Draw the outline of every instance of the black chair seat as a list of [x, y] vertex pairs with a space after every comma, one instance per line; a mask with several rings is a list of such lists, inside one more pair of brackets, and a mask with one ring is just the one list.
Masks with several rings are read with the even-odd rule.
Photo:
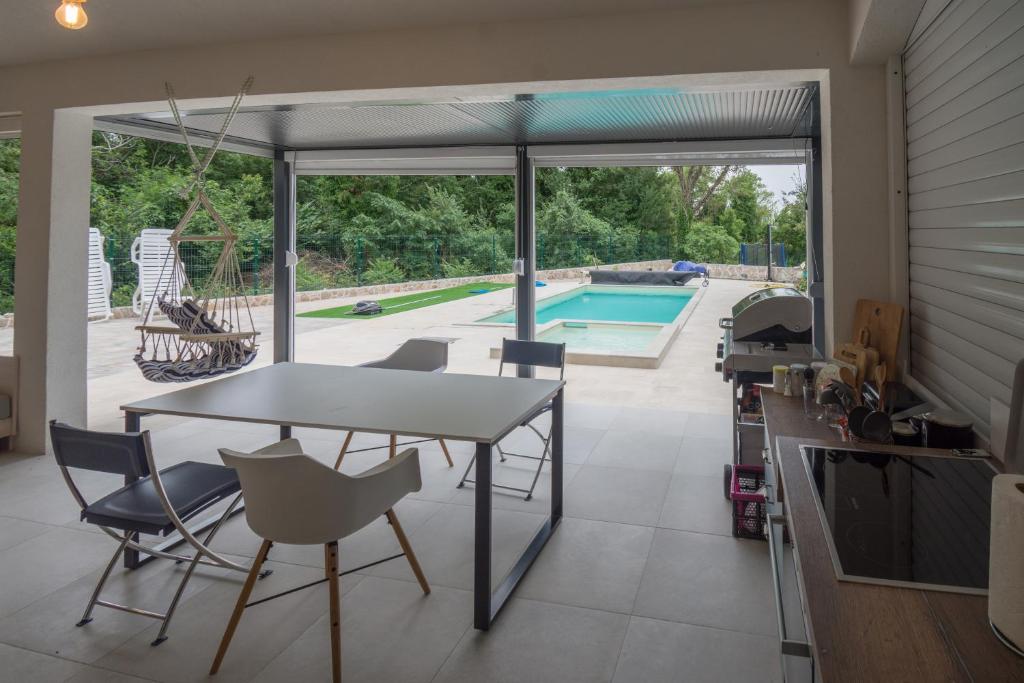
[[[127, 531], [165, 535], [173, 531], [174, 527], [164, 510], [151, 479], [147, 477], [132, 483], [87, 506], [82, 513], [82, 519], [86, 522]], [[211, 505], [240, 491], [240, 483], [234, 469], [219, 465], [187, 461], [160, 471], [160, 476], [169, 501], [179, 517], [184, 520], [196, 514]]]

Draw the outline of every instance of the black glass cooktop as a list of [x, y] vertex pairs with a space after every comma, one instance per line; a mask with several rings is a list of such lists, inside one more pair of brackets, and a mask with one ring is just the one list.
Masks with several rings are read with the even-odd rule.
[[991, 481], [997, 472], [983, 459], [954, 457], [906, 456], [855, 450], [803, 447], [805, 462], [820, 504], [819, 509], [829, 540], [839, 579], [905, 584], [967, 592], [984, 591], [988, 584]]

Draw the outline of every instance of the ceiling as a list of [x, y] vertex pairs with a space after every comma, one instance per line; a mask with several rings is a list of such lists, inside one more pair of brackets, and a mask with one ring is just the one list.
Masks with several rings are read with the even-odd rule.
[[[243, 147], [295, 150], [604, 142], [681, 141], [808, 137], [815, 132], [811, 104], [818, 90], [815, 83], [793, 83], [742, 88], [686, 90], [658, 89], [557, 93], [500, 98], [466, 99], [438, 102], [400, 102], [304, 105], [240, 110], [230, 127], [228, 141]], [[96, 119], [99, 128], [153, 137], [176, 136], [176, 128], [169, 112]], [[225, 114], [221, 110], [181, 112], [190, 136], [198, 140], [212, 138], [223, 124]]]
[[528, 19], [537, 20], [670, 9], [696, 5], [740, 1], [736, 0], [495, 0], [90, 0], [85, 6], [90, 23], [78, 32], [65, 29], [56, 24], [53, 15], [60, 0], [1, 0], [0, 5], [0, 66], [144, 50], [258, 40], [273, 37], [283, 38], [436, 26], [476, 24]]

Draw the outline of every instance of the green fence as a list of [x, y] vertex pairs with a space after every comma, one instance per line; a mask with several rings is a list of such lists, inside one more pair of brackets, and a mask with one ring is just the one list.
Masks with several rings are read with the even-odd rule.
[[[296, 269], [296, 282], [299, 292], [374, 284], [510, 273], [514, 256], [513, 234], [486, 233], [468, 236], [457, 242], [412, 238], [372, 240], [360, 237], [349, 240], [334, 236], [300, 235], [297, 241], [298, 265]], [[671, 258], [672, 250], [670, 236], [650, 233], [637, 236], [602, 239], [558, 239], [543, 235], [537, 237], [536, 254], [538, 270], [591, 266]], [[271, 293], [273, 288], [273, 244], [271, 239], [239, 240], [236, 247], [244, 281], [249, 294]], [[137, 266], [130, 259], [131, 241], [110, 238], [105, 241], [105, 257], [112, 267], [112, 306], [128, 306], [138, 278]], [[218, 243], [191, 242], [180, 245], [188, 277], [198, 288], [209, 275], [222, 248]]]

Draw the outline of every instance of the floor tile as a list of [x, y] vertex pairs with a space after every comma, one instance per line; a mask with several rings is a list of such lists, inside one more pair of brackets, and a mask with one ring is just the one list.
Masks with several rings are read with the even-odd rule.
[[104, 564], [113, 554], [118, 545], [110, 538], [91, 533], [62, 528], [54, 528], [49, 531], [10, 548], [0, 555], [0, 575], [3, 579], [3, 589], [0, 593], [0, 617], [7, 616], [40, 598], [59, 589]]
[[773, 638], [637, 617], [632, 617], [615, 675], [613, 683], [717, 683], [725, 681], [758, 681], [775, 682], [780, 680], [779, 668], [778, 641]]
[[657, 526], [674, 529], [731, 536], [731, 503], [725, 499], [723, 492], [722, 478], [681, 475], [675, 474], [672, 478]]
[[[475, 510], [469, 506], [449, 504], [444, 506], [423, 525], [408, 535], [425, 574], [430, 584], [469, 590], [473, 588]], [[492, 512], [492, 583], [496, 584], [509, 570], [547, 517], [542, 515], [496, 509]], [[396, 560], [370, 570], [370, 575], [415, 581], [407, 562]]]
[[4, 550], [48, 531], [53, 527], [40, 523], [9, 517], [0, 517], [0, 551]]
[[694, 414], [688, 422], [685, 436], [700, 438], [719, 438], [728, 437], [732, 432], [732, 418], [730, 414]]
[[678, 454], [673, 471], [674, 473], [701, 476], [722, 477], [724, 465], [731, 464], [733, 452], [730, 435], [722, 438], [711, 438], [684, 436]]
[[623, 615], [516, 598], [505, 606], [496, 622], [488, 632], [468, 631], [435, 680], [439, 683], [477, 683], [483, 681], [490, 683], [598, 683], [611, 680], [629, 618]]
[[[425, 596], [416, 584], [375, 577], [366, 577], [354, 588], [346, 593], [341, 602], [342, 624], [341, 628], [343, 679], [349, 681], [390, 683], [396, 681], [411, 683], [430, 682], [472, 623], [472, 593], [434, 585], [430, 595]], [[316, 622], [254, 679], [258, 683], [330, 680], [330, 647], [328, 618], [324, 616]]]
[[[566, 399], [564, 413], [565, 427], [582, 427], [594, 429], [606, 429], [622, 410], [621, 405], [607, 405], [572, 402]], [[572, 384], [570, 384], [567, 392], [572, 392]]]
[[609, 425], [609, 429], [617, 431], [632, 431], [681, 436], [685, 434], [690, 418], [689, 413], [683, 411], [652, 408], [644, 408], [628, 406], [623, 408]]
[[564, 518], [516, 591], [519, 597], [616, 612], [629, 613], [632, 609], [654, 533], [653, 528], [571, 518]]
[[[75, 626], [83, 614], [102, 570], [96, 570], [66, 586], [43, 597], [0, 621], [0, 641], [86, 663], [91, 664], [155, 623], [151, 618], [98, 606], [93, 609], [93, 621], [82, 627]], [[132, 572], [116, 565], [105, 585], [101, 596], [104, 600], [161, 613], [165, 612], [187, 568], [168, 560], [156, 560]], [[181, 613], [188, 610], [190, 598], [215, 581], [222, 580], [229, 570], [199, 565], [191, 578], [168, 631], [170, 637], [175, 636]], [[111, 552], [116, 545], [110, 542]]]
[[[97, 666], [157, 681], [172, 683], [210, 680], [207, 675], [222, 634], [238, 596], [244, 577], [234, 572], [209, 586], [190, 600], [187, 609], [183, 609], [175, 616], [173, 636], [156, 648], [149, 646], [160, 626], [154, 624], [96, 662]], [[220, 682], [249, 681], [273, 659], [328, 611], [327, 588], [322, 584], [246, 610], [216, 680]], [[275, 572], [257, 583], [252, 598], [257, 599], [321, 578], [323, 569], [269, 562], [267, 566]], [[358, 576], [342, 582], [343, 590], [356, 586], [362, 577]]]
[[683, 437], [646, 431], [609, 430], [595, 447], [588, 460], [588, 465], [666, 472], [672, 472]]
[[653, 526], [657, 524], [670, 481], [671, 475], [663, 472], [632, 470], [585, 465], [566, 488], [564, 507], [566, 516], [605, 521]]
[[20, 683], [21, 681], [36, 683], [62, 683], [77, 672], [84, 668], [78, 664], [58, 658], [7, 645], [0, 644], [0, 680]]
[[657, 529], [633, 611], [634, 615], [769, 636], [775, 634], [774, 608], [769, 588], [768, 550], [766, 544], [760, 541], [663, 529]]

